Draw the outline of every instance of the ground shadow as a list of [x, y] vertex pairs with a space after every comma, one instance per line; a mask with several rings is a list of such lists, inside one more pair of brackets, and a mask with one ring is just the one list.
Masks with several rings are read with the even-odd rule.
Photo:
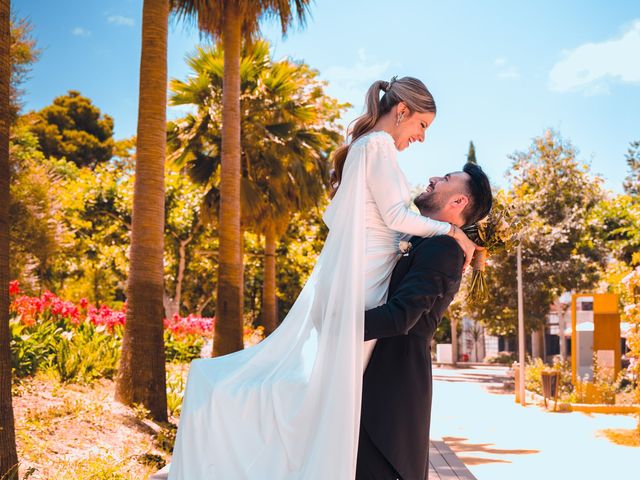
[[538, 450], [516, 449], [505, 449], [495, 448], [494, 444], [486, 443], [477, 444], [471, 443], [467, 443], [468, 438], [458, 437], [443, 437], [442, 440], [453, 450], [463, 463], [470, 466], [477, 465], [495, 463], [511, 463], [511, 461], [503, 458], [491, 458], [469, 455], [471, 453], [475, 453], [497, 455], [522, 455], [535, 454], [541, 452]]

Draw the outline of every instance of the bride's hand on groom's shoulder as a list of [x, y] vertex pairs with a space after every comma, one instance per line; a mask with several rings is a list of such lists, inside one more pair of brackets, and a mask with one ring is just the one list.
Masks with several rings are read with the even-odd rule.
[[463, 230], [456, 226], [452, 224], [450, 235], [457, 241], [464, 253], [465, 258], [465, 262], [463, 268], [463, 274], [471, 262], [475, 252], [485, 248], [479, 246], [475, 243], [465, 234]]

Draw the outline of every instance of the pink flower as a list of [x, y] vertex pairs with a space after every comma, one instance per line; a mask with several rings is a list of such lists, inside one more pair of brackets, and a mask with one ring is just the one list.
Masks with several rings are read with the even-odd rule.
[[177, 336], [193, 335], [200, 336], [208, 336], [212, 334], [214, 328], [215, 320], [214, 318], [210, 318], [198, 317], [192, 314], [191, 314], [186, 317], [181, 317], [177, 314], [174, 314], [171, 319], [165, 319], [164, 322], [165, 328]]
[[32, 325], [36, 322], [36, 318], [44, 311], [44, 303], [39, 297], [30, 297], [25, 295], [21, 295], [14, 299], [10, 306], [10, 312], [20, 317], [21, 322], [26, 325]]
[[98, 308], [90, 304], [87, 311], [87, 318], [94, 326], [104, 326], [110, 333], [117, 326], [121, 326], [125, 324], [126, 318], [126, 313], [123, 311], [114, 310], [105, 305], [103, 305]]

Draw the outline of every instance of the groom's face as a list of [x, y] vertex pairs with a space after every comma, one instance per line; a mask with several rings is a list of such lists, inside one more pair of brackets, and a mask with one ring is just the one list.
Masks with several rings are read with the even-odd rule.
[[462, 194], [467, 195], [467, 182], [469, 178], [468, 174], [461, 172], [453, 172], [441, 177], [430, 177], [428, 187], [414, 199], [414, 204], [418, 207], [420, 211], [435, 212], [439, 211], [454, 197]]

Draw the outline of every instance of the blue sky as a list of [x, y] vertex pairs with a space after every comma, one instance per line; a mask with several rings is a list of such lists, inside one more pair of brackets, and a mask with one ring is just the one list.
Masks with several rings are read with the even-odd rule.
[[[438, 115], [423, 144], [415, 144], [400, 155], [401, 165], [412, 184], [425, 183], [429, 176], [462, 168], [470, 139], [475, 142], [478, 159], [496, 185], [506, 186], [504, 175], [510, 166], [509, 153], [528, 148], [532, 139], [551, 126], [580, 149], [579, 157], [605, 178], [605, 186], [618, 193], [627, 170], [624, 156], [630, 141], [640, 139], [640, 3], [636, 0], [538, 1], [461, 0], [441, 1], [315, 0], [306, 28], [296, 28], [283, 40], [277, 24], [265, 22], [262, 32], [272, 43], [276, 58], [287, 56], [309, 63], [329, 82], [328, 93], [355, 106], [345, 115], [345, 123], [361, 113], [365, 91], [374, 80], [409, 75], [422, 79], [432, 91], [438, 105]], [[12, 9], [20, 16], [30, 17], [42, 54], [27, 85], [26, 110], [42, 108], [69, 89], [78, 89], [115, 120], [116, 138], [132, 136], [136, 130], [142, 0], [66, 0], [58, 3], [39, 0], [13, 0]], [[189, 74], [183, 58], [202, 40], [196, 30], [173, 20], [169, 40], [169, 78], [184, 78]], [[182, 112], [171, 110], [170, 118]]]

